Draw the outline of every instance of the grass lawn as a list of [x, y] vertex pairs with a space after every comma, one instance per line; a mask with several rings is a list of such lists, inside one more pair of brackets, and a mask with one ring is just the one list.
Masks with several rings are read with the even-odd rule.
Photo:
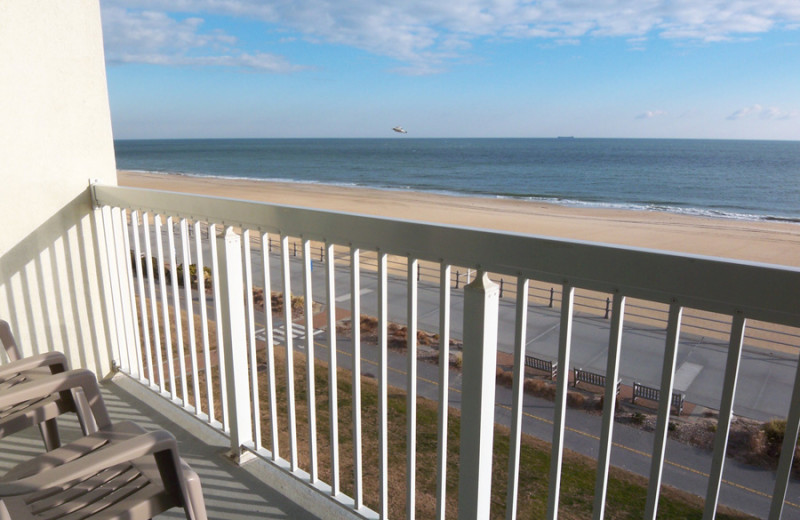
[[[417, 406], [416, 513], [419, 518], [432, 518], [436, 512], [437, 402], [418, 397]], [[518, 518], [540, 518], [545, 515], [548, 490], [550, 450], [549, 443], [524, 435], [522, 440], [518, 510]], [[388, 395], [389, 483], [389, 517], [404, 518], [406, 505], [406, 395], [403, 390], [390, 387]], [[591, 516], [596, 463], [593, 459], [571, 452], [564, 452], [559, 518], [583, 519]], [[378, 410], [378, 388], [375, 379], [363, 377], [361, 382], [364, 502], [373, 509], [379, 511]], [[647, 479], [611, 467], [605, 518], [640, 518], [645, 507]], [[354, 488], [352, 417], [352, 373], [341, 368], [338, 372], [338, 395], [340, 478], [342, 492], [352, 495]], [[330, 483], [330, 431], [328, 389], [328, 365], [317, 361], [314, 367], [317, 420], [319, 474], [321, 479]], [[494, 439], [491, 518], [505, 518], [509, 443], [509, 429], [497, 424]], [[294, 366], [299, 461], [302, 468], [309, 470], [309, 442], [306, 356], [295, 351]], [[457, 509], [460, 413], [452, 407], [449, 412], [447, 485], [447, 517], [456, 517]], [[703, 502], [700, 498], [665, 486], [662, 490], [659, 506], [659, 518], [701, 518]], [[285, 351], [276, 346], [276, 368], [279, 438], [281, 457], [289, 457], [289, 437], [287, 425], [286, 374]], [[262, 411], [263, 444], [270, 447], [266, 371], [260, 373], [260, 400]], [[752, 518], [738, 512], [722, 510], [716, 518], [727, 519]]]

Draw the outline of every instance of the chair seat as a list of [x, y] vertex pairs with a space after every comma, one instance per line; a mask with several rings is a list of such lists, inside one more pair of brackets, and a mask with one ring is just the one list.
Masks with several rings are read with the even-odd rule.
[[[63, 394], [56, 393], [48, 396], [25, 400], [0, 408], [0, 438], [10, 435], [37, 424], [44, 428], [45, 423], [65, 413], [76, 411], [74, 401], [71, 397], [65, 399]], [[21, 371], [11, 370], [6, 366], [4, 371], [0, 371], [0, 392], [10, 391], [26, 383], [51, 376], [53, 371], [51, 366], [41, 366], [34, 368], [27, 368]], [[57, 447], [60, 443], [58, 433], [53, 422], [49, 432], [43, 429], [42, 432], [46, 447], [51, 448]], [[56, 363], [57, 370], [61, 370], [63, 365]]]
[[[61, 485], [42, 489], [3, 499], [12, 519], [29, 520], [49, 520], [53, 519], [76, 520], [106, 520], [126, 518], [150, 518], [170, 508], [183, 506], [179, 499], [164, 488], [155, 456], [148, 455], [106, 468]], [[7, 473], [0, 481], [7, 482], [25, 478], [82, 458], [144, 433], [142, 428], [131, 422], [119, 422], [109, 428], [81, 438], [65, 446], [26, 461]], [[181, 459], [180, 464], [181, 470], [187, 480], [197, 480], [196, 474]]]

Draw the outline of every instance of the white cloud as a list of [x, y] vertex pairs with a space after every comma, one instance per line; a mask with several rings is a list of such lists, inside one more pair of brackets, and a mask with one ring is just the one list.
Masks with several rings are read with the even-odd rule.
[[784, 110], [777, 107], [764, 107], [759, 104], [754, 105], [737, 110], [727, 117], [728, 120], [736, 120], [756, 118], [766, 120], [786, 120], [800, 117], [800, 110]]
[[109, 63], [142, 63], [162, 65], [217, 66], [236, 67], [268, 72], [289, 72], [301, 68], [291, 64], [283, 57], [265, 53], [246, 53], [236, 48], [237, 41], [235, 37], [218, 30], [202, 33], [203, 19], [196, 17], [176, 19], [161, 11], [131, 11], [111, 5], [103, 8], [103, 25], [106, 57]]
[[[135, 19], [140, 18], [142, 11], [187, 14], [210, 13], [258, 20], [297, 32], [309, 40], [347, 45], [397, 59], [411, 69], [438, 69], [444, 61], [451, 59], [468, 47], [470, 41], [486, 37], [513, 38], [544, 38], [570, 43], [585, 37], [631, 37], [637, 45], [642, 37], [711, 42], [750, 37], [776, 28], [795, 29], [800, 23], [800, 3], [796, 0], [599, 0], [541, 0], [534, 3], [529, 0], [462, 0], [451, 2], [435, 0], [275, 0], [268, 2], [261, 0], [102, 0], [105, 15], [111, 8]], [[218, 39], [220, 35], [203, 34], [188, 19], [174, 22], [186, 37]]]
[[666, 115], [668, 113], [662, 110], [649, 110], [651, 111], [646, 111], [636, 116], [636, 119], [650, 119]]

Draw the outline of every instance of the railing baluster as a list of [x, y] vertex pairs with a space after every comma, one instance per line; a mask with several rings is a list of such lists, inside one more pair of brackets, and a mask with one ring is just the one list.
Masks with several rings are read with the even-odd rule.
[[645, 518], [655, 520], [657, 512], [669, 422], [669, 416], [671, 407], [675, 368], [679, 341], [682, 308], [677, 302], [673, 302], [670, 306], [665, 349], [660, 389], [660, 396], [655, 434], [654, 450], [652, 456], [651, 468], [645, 514]]
[[437, 441], [437, 491], [436, 500], [437, 508], [436, 519], [444, 520], [446, 513], [446, 484], [447, 466], [449, 399], [449, 350], [450, 328], [450, 272], [452, 268], [448, 265], [442, 264], [440, 268], [439, 310], [439, 388], [438, 422]]
[[[116, 357], [113, 361], [121, 365], [121, 358], [122, 354], [120, 349], [123, 342], [122, 329], [120, 325], [121, 319], [119, 301], [119, 292], [117, 287], [115, 287], [115, 280], [112, 274], [113, 266], [116, 261], [116, 256], [114, 252], [114, 238], [113, 221], [111, 217], [111, 207], [104, 206], [99, 209], [103, 232], [103, 239], [108, 269], [108, 273], [109, 292], [111, 296], [111, 306], [110, 310], [112, 318], [109, 324], [111, 327], [113, 321], [114, 332], [117, 338], [116, 344]], [[115, 355], [112, 351], [112, 357]]]
[[478, 270], [474, 281], [464, 287], [463, 344], [463, 380], [470, 382], [462, 387], [462, 409], [460, 441], [458, 519], [471, 520], [489, 518], [491, 502], [491, 472], [493, 448], [495, 394], [495, 371], [497, 355], [497, 338], [499, 295], [499, 286], [490, 280], [487, 273]]
[[[340, 493], [338, 415], [338, 392], [336, 320], [335, 273], [334, 248], [333, 243], [327, 243], [326, 284], [327, 317], [329, 362], [329, 403], [330, 425], [331, 473], [331, 494], [335, 497]], [[307, 340], [313, 344], [313, 336]]]
[[361, 364], [360, 303], [360, 251], [356, 248], [351, 248], [350, 259], [351, 325], [352, 329], [353, 361], [352, 381], [353, 401], [354, 483], [354, 508], [359, 511], [363, 506], [363, 481], [361, 411]]
[[527, 320], [528, 296], [529, 280], [518, 276], [517, 281], [514, 357], [512, 392], [513, 397], [512, 406], [511, 426], [509, 442], [508, 481], [506, 504], [506, 519], [513, 520], [517, 517], [517, 504], [519, 481], [519, 467], [522, 421], [522, 413], [524, 401], [524, 388]]
[[[127, 213], [123, 208], [122, 217], [124, 259], [127, 265], [126, 270], [128, 285], [129, 304], [130, 306], [126, 314], [132, 322], [132, 327], [134, 338], [134, 345], [128, 344], [128, 357], [133, 356], [136, 361], [135, 364], [131, 364], [131, 373], [135, 365], [137, 371], [136, 378], [141, 379], [142, 375], [141, 342], [138, 323], [136, 316], [136, 310], [135, 291], [133, 277], [133, 267], [130, 262], [130, 227], [128, 223]], [[133, 219], [133, 214], [130, 218]]]
[[[146, 299], [147, 301], [144, 285], [144, 274], [142, 271], [142, 258], [139, 234], [139, 215], [137, 211], [132, 214], [135, 257], [138, 288], [141, 323], [142, 332], [144, 339], [144, 345], [147, 371], [149, 384], [153, 384], [153, 369], [150, 338], [150, 325], [147, 310]], [[145, 381], [143, 369], [140, 373], [140, 380]], [[137, 346], [137, 350], [141, 351], [142, 346]]]
[[379, 351], [378, 384], [378, 412], [379, 444], [378, 448], [379, 468], [379, 512], [382, 519], [388, 518], [389, 505], [388, 500], [388, 383], [388, 334], [387, 330], [388, 322], [388, 297], [387, 254], [379, 251], [377, 260], [378, 266], [378, 278], [377, 282], [378, 300], [378, 347]]
[[215, 401], [213, 393], [213, 382], [210, 352], [210, 341], [208, 327], [208, 317], [205, 278], [205, 271], [201, 229], [199, 221], [194, 222], [195, 235], [196, 257], [196, 271], [198, 279], [198, 289], [202, 339], [204, 368], [206, 378], [205, 385], [207, 404], [208, 421], [213, 424], [216, 421], [215, 416]]
[[111, 273], [115, 279], [114, 286], [119, 291], [117, 297], [119, 324], [121, 328], [121, 342], [119, 346], [119, 357], [121, 368], [125, 371], [130, 372], [132, 366], [131, 357], [130, 323], [131, 313], [127, 306], [129, 301], [125, 296], [126, 284], [124, 283], [127, 259], [127, 253], [124, 249], [123, 238], [126, 229], [123, 218], [123, 211], [119, 208], [111, 208], [111, 223], [113, 231], [113, 249], [114, 253]]
[[566, 282], [562, 287], [562, 296], [558, 360], [559, 371], [556, 386], [555, 412], [553, 430], [552, 453], [550, 463], [549, 491], [547, 509], [547, 518], [556, 519], [558, 514], [562, 464], [567, 396], [569, 371], [565, 368], [569, 366], [570, 359], [571, 341], [573, 319], [572, 321], [575, 289]]
[[174, 368], [172, 351], [171, 330], [169, 314], [169, 302], [167, 297], [164, 255], [163, 246], [163, 230], [161, 216], [155, 214], [155, 235], [157, 255], [158, 271], [162, 317], [165, 339], [163, 349], [166, 357], [169, 387], [169, 392], [172, 400], [176, 399], [176, 387], [174, 377]]
[[792, 470], [792, 464], [800, 427], [800, 359], [797, 363], [797, 367], [784, 436], [777, 468], [775, 483], [768, 520], [779, 520], [781, 517]]
[[614, 416], [616, 407], [617, 387], [617, 382], [619, 378], [619, 365], [625, 306], [625, 296], [615, 292], [612, 307], [606, 375], [606, 385], [604, 391], [604, 401], [596, 480], [593, 513], [594, 520], [600, 520], [604, 517], [613, 435]]
[[[310, 244], [310, 240], [304, 239], [302, 243], [304, 302], [304, 314], [306, 343], [307, 389], [309, 437], [310, 475], [310, 481], [315, 484], [318, 479], [318, 465], [315, 392], [315, 352], [313, 338], [313, 306], [311, 273], [312, 263]], [[287, 326], [287, 336], [292, 333], [291, 328]]]
[[[165, 392], [161, 347], [160, 330], [156, 299], [155, 284], [152, 260], [153, 258], [152, 253], [151, 238], [149, 222], [150, 217], [149, 213], [144, 213], [143, 218], [143, 227], [145, 243], [146, 261], [150, 304], [151, 310], [150, 316], [153, 329], [153, 345], [155, 352], [155, 370], [158, 376], [158, 386], [161, 393]], [[151, 384], [155, 383], [152, 380], [155, 374], [151, 374]], [[157, 222], [157, 215], [154, 221]]]
[[222, 350], [222, 344], [223, 340], [221, 298], [220, 278], [219, 259], [217, 245], [217, 240], [216, 225], [209, 223], [208, 232], [210, 250], [212, 275], [212, 287], [214, 299], [215, 316], [217, 336], [217, 354], [220, 385], [220, 404], [223, 428], [224, 431], [228, 431], [230, 427], [229, 420], [227, 386], [227, 372], [226, 368], [227, 360]]
[[297, 442], [294, 379], [293, 344], [292, 323], [292, 312], [289, 250], [289, 238], [282, 235], [280, 239], [281, 245], [281, 262], [284, 304], [284, 312], [286, 359], [287, 399], [290, 445], [290, 466], [292, 473], [298, 469]]
[[746, 323], [743, 313], [737, 313], [733, 318], [727, 358], [726, 368], [714, 447], [703, 518], [709, 520], [715, 518], [725, 458], [734, 403], [736, 385], [737, 381]]
[[407, 381], [407, 491], [406, 504], [407, 518], [411, 520], [415, 519], [416, 472], [416, 441], [417, 391], [417, 310], [418, 288], [417, 280], [418, 266], [418, 260], [409, 258], [407, 265]]
[[180, 299], [180, 293], [178, 284], [176, 252], [174, 236], [174, 229], [172, 217], [167, 217], [167, 230], [169, 254], [171, 269], [170, 275], [171, 279], [173, 302], [176, 330], [176, 348], [178, 356], [179, 370], [178, 372], [181, 380], [181, 400], [183, 404], [188, 403], [188, 393], [186, 377], [184, 348], [183, 339], [183, 332]]
[[253, 442], [256, 448], [260, 448], [262, 443], [260, 403], [259, 402], [258, 367], [256, 352], [255, 315], [254, 308], [252, 261], [251, 254], [250, 231], [246, 229], [242, 231], [242, 241], [244, 261], [244, 271], [246, 292], [245, 296], [247, 317], [247, 341], [249, 348], [250, 396], [252, 404]]
[[270, 415], [270, 427], [272, 460], [278, 460], [279, 454], [278, 422], [275, 367], [273, 324], [269, 254], [271, 248], [271, 239], [267, 233], [263, 233], [261, 237], [263, 279], [264, 283], [264, 309], [266, 354]]
[[222, 252], [214, 271], [222, 298], [217, 299], [218, 311], [218, 330], [222, 338], [217, 350], [225, 352], [219, 355], [226, 358], [226, 367], [219, 369], [227, 371], [225, 379], [230, 400], [228, 404], [231, 448], [230, 454], [234, 461], [241, 464], [252, 458], [252, 454], [243, 448], [253, 443], [250, 398], [249, 378], [240, 376], [248, 372], [248, 357], [242, 271], [242, 248], [239, 235], [231, 227], [227, 227], [221, 236], [215, 239]]
[[[181, 219], [180, 223], [182, 250], [183, 272], [184, 294], [185, 306], [187, 310], [187, 326], [191, 371], [193, 386], [195, 413], [199, 412], [200, 408], [199, 371], [198, 372], [197, 349], [194, 325], [194, 308], [192, 295], [190, 265], [191, 265], [191, 251], [188, 233], [188, 224], [186, 219]], [[189, 406], [188, 395], [184, 401], [184, 405]]]

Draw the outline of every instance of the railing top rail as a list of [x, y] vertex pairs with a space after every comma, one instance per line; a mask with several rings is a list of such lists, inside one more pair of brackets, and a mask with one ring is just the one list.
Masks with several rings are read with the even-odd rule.
[[199, 195], [126, 187], [93, 185], [95, 205], [145, 210], [194, 219], [202, 219], [226, 225], [241, 226], [409, 257], [550, 282], [605, 292], [617, 292], [628, 296], [728, 314], [742, 312], [748, 318], [800, 327], [800, 268], [746, 262], [710, 257], [513, 233], [385, 218]]

